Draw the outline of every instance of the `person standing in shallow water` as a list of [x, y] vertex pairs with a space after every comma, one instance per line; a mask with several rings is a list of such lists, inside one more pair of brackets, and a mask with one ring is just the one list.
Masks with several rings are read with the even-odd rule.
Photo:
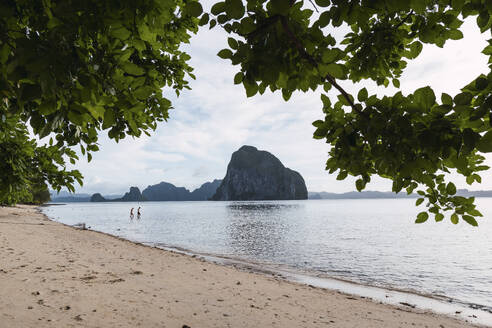
[[130, 211], [130, 219], [133, 219], [134, 217], [134, 212], [133, 214], [134, 208], [132, 207]]
[[141, 207], [138, 207], [137, 214], [137, 219], [140, 219], [141, 215], [140, 211]]

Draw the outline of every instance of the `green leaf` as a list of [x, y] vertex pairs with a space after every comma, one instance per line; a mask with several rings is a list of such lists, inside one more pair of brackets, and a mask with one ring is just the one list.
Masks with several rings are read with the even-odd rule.
[[341, 172], [337, 175], [336, 179], [339, 180], [343, 180], [347, 177], [348, 173], [347, 171], [339, 171]]
[[285, 0], [270, 0], [269, 4], [271, 13], [274, 14], [282, 15], [284, 16], [288, 14], [290, 9], [290, 5], [289, 1]]
[[87, 106], [88, 111], [90, 112], [92, 116], [96, 119], [102, 118], [104, 116], [105, 108], [101, 106], [94, 106], [88, 105], [90, 106]]
[[416, 206], [418, 206], [424, 202], [424, 198], [418, 198], [416, 202]]
[[459, 220], [458, 215], [455, 213], [454, 212], [451, 216], [451, 222], [454, 224], [458, 224]]
[[490, 16], [488, 12], [483, 10], [477, 18], [477, 24], [480, 28], [482, 33], [483, 32], [484, 32], [489, 22], [490, 18]]
[[420, 212], [417, 216], [417, 220], [416, 218], [415, 223], [422, 223], [427, 221], [429, 217], [429, 214], [426, 212]]
[[225, 2], [216, 2], [211, 8], [211, 13], [216, 16], [225, 11]]
[[206, 25], [209, 21], [209, 15], [208, 13], [204, 13], [201, 17], [199, 23], [200, 26], [202, 26]]
[[457, 105], [469, 105], [472, 99], [473, 99], [473, 95], [471, 93], [467, 92], [464, 92], [459, 94], [454, 97], [454, 103]]
[[449, 30], [447, 34], [448, 34], [449, 38], [453, 40], [459, 40], [463, 38], [463, 33], [459, 30], [455, 29], [453, 30]]
[[154, 91], [154, 88], [153, 88], [149, 86], [142, 86], [135, 90], [133, 94], [137, 99], [144, 100], [148, 98]]
[[451, 195], [455, 195], [456, 193], [456, 186], [451, 182], [449, 182], [446, 187], [446, 190], [447, 194]]
[[460, 11], [463, 7], [465, 3], [465, 0], [451, 0], [451, 5], [455, 10]]
[[[341, 104], [345, 105], [346, 106], [350, 106], [350, 103], [345, 96], [341, 95], [338, 95], [337, 98]], [[349, 94], [349, 98], [353, 101], [353, 97], [350, 95]]]
[[479, 211], [475, 209], [470, 210], [467, 211], [470, 215], [474, 216], [483, 217], [483, 214]]
[[331, 15], [329, 11], [322, 12], [319, 18], [318, 21], [319, 26], [322, 28], [326, 27], [330, 22], [331, 18]]
[[137, 76], [143, 75], [145, 72], [145, 70], [137, 65], [133, 63], [129, 62], [125, 62], [121, 64], [122, 68], [126, 73]]
[[453, 105], [453, 98], [449, 95], [445, 93], [442, 93], [441, 98], [442, 103], [446, 105]]
[[364, 180], [362, 179], [357, 179], [356, 182], [356, 187], [359, 192], [363, 190], [365, 188], [366, 184]]
[[358, 96], [357, 97], [360, 102], [364, 102], [368, 97], [368, 92], [366, 88], [362, 88], [358, 93]]
[[412, 59], [418, 57], [418, 56], [421, 52], [423, 48], [423, 46], [421, 42], [417, 41], [409, 45], [410, 49], [410, 58]]
[[321, 94], [321, 97], [320, 97], [322, 101], [324, 107], [329, 108], [331, 107], [331, 101], [329, 97], [324, 94]]
[[343, 66], [338, 64], [329, 64], [327, 65], [323, 65], [325, 66], [328, 73], [335, 78], [339, 78], [340, 79], [344, 77], [344, 73]]
[[240, 84], [243, 80], [244, 76], [242, 72], [238, 72], [234, 77], [234, 84]]
[[343, 52], [341, 50], [334, 48], [336, 49], [328, 49], [324, 50], [322, 57], [323, 64], [324, 63], [332, 63], [338, 59], [343, 55]]
[[113, 36], [123, 41], [128, 39], [130, 37], [131, 33], [129, 30], [124, 27], [120, 27], [112, 30], [111, 33]]
[[232, 38], [228, 38], [228, 40], [227, 40], [230, 47], [230, 48], [235, 50], [238, 49], [238, 41], [237, 43], [236, 39]]
[[202, 14], [203, 10], [202, 6], [199, 2], [195, 1], [190, 1], [186, 3], [184, 10], [186, 14], [194, 17], [198, 17]]
[[106, 129], [113, 126], [115, 122], [115, 116], [113, 110], [109, 109], [104, 112], [104, 116], [102, 128], [105, 129]]
[[4, 64], [6, 63], [8, 58], [11, 51], [9, 46], [6, 44], [4, 44], [0, 46], [0, 64]]
[[232, 58], [233, 54], [231, 50], [229, 49], [223, 49], [219, 51], [217, 55], [221, 58], [225, 59]]
[[414, 95], [416, 103], [420, 106], [421, 106], [424, 111], [426, 111], [432, 107], [435, 103], [436, 99], [434, 92], [430, 87], [425, 87], [419, 89], [415, 91]]
[[258, 91], [258, 85], [254, 82], [255, 83], [250, 83], [246, 81], [243, 81], [243, 86], [245, 87], [246, 91], [247, 97], [251, 97], [255, 95]]
[[225, 3], [225, 10], [228, 16], [233, 19], [238, 19], [242, 18], [245, 12], [245, 9], [242, 0], [226, 0]]
[[482, 136], [478, 142], [477, 147], [478, 150], [483, 153], [487, 153], [492, 152], [492, 131], [488, 131], [485, 135]]
[[328, 7], [330, 4], [330, 0], [315, 0], [316, 4], [321, 7]]
[[250, 17], [246, 17], [242, 19], [240, 23], [239, 32], [244, 35], [248, 34], [256, 30], [256, 26], [254, 20]]
[[83, 125], [84, 120], [82, 116], [77, 112], [73, 111], [69, 111], [67, 115], [69, 121], [76, 125], [80, 125], [79, 126]]
[[477, 90], [484, 90], [489, 84], [489, 80], [483, 77], [479, 77], [475, 82], [475, 87], [476, 85]]
[[53, 101], [46, 101], [39, 105], [38, 110], [41, 115], [48, 115], [53, 113], [57, 111], [57, 107], [55, 102]]
[[473, 226], [478, 226], [478, 224], [474, 217], [473, 217], [469, 215], [463, 215], [462, 218], [464, 221]]
[[435, 221], [437, 222], [441, 222], [444, 218], [444, 215], [440, 213], [436, 213], [435, 217]]

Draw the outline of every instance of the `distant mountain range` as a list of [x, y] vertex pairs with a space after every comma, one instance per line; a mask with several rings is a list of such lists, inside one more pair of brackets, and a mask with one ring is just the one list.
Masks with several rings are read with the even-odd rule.
[[222, 180], [217, 179], [211, 182], [207, 182], [203, 184], [198, 188], [191, 192], [187, 189], [183, 187], [177, 187], [172, 184], [166, 182], [162, 182], [158, 184], [147, 187], [142, 193], [143, 199], [150, 201], [201, 201], [210, 199], [215, 193]]
[[[94, 201], [135, 201], [139, 200], [154, 201], [190, 201], [207, 200], [211, 198], [220, 184], [222, 180], [215, 180], [212, 182], [207, 182], [192, 192], [183, 187], [177, 187], [170, 183], [164, 182], [154, 185], [148, 186], [141, 194], [137, 187], [132, 187], [133, 193], [129, 192], [124, 195], [109, 195], [93, 194]], [[360, 192], [355, 191], [343, 193], [317, 192], [308, 192], [308, 199], [312, 200], [325, 199], [376, 199], [387, 198], [391, 199], [398, 198], [417, 198], [417, 194], [408, 195], [405, 193], [396, 194], [392, 192], [366, 191]], [[91, 195], [82, 193], [78, 194], [74, 194], [62, 191], [58, 194], [52, 192], [52, 202], [66, 203], [67, 202], [91, 202]], [[459, 189], [456, 194], [466, 197], [492, 197], [492, 190], [478, 191], [470, 191], [466, 189]], [[103, 197], [98, 200], [99, 196]], [[144, 198], [139, 198], [139, 195]]]
[[[50, 194], [51, 198], [51, 202], [58, 202], [62, 203], [69, 202], [89, 202], [91, 198], [91, 194], [79, 193], [70, 193], [66, 191], [61, 191], [58, 193], [54, 191], [51, 191]], [[111, 194], [107, 195], [104, 195], [104, 198], [109, 200], [112, 199], [120, 198], [123, 196], [120, 194]]]
[[[308, 192], [308, 199], [366, 199], [389, 198], [416, 198], [420, 196], [416, 194], [407, 195], [405, 191], [397, 194], [392, 192], [366, 191], [361, 192], [353, 191], [351, 192], [341, 193], [319, 192]], [[465, 197], [492, 197], [492, 190], [484, 191], [470, 191], [466, 189], [457, 189], [457, 195]]]
[[110, 201], [114, 202], [141, 201], [198, 201], [209, 200], [215, 193], [222, 180], [213, 180], [215, 181], [203, 183], [203, 185], [191, 192], [187, 189], [183, 187], [177, 187], [170, 183], [164, 182], [154, 185], [149, 186], [141, 192], [138, 187], [130, 187], [130, 190], [121, 197], [117, 198], [109, 199], [98, 193], [94, 194], [85, 201], [98, 202], [103, 202]]
[[355, 191], [343, 193], [319, 192], [308, 192], [308, 199], [366, 199], [389, 198], [414, 198], [418, 196], [417, 194], [408, 195], [404, 192], [396, 194], [392, 192], [367, 191], [359, 192]]

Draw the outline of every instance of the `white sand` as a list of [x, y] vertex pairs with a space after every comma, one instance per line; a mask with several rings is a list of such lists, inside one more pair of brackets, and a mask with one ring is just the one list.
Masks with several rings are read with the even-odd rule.
[[215, 327], [435, 327], [473, 327], [473, 325], [452, 318], [408, 308], [385, 305], [333, 291], [309, 287], [260, 274], [241, 271], [234, 268], [210, 263], [184, 255], [136, 244], [97, 232], [79, 230], [50, 221], [33, 207], [24, 206], [15, 208], [0, 208], [0, 327], [186, 327], [196, 328]]

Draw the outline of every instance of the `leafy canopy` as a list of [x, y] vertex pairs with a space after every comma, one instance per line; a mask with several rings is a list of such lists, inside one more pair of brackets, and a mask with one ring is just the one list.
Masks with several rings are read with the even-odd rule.
[[30, 139], [26, 126], [18, 117], [11, 117], [0, 122], [0, 152], [2, 159], [0, 163], [0, 204], [31, 203], [43, 203], [50, 199], [47, 183], [56, 188], [67, 187], [73, 191], [74, 182], [82, 183], [82, 176], [77, 170], [65, 171], [65, 157], [76, 158], [75, 152], [67, 147], [60, 147], [52, 145], [38, 146], [34, 140]]
[[[22, 199], [22, 186], [30, 177], [30, 168], [20, 169], [21, 162], [30, 160], [30, 149], [18, 153], [10, 144], [20, 145], [21, 138], [27, 143], [26, 124], [30, 125], [35, 135], [42, 138], [52, 134], [54, 146], [50, 150], [53, 160], [60, 174], [65, 174], [65, 183], [51, 184], [58, 189], [65, 185], [73, 190], [69, 177], [79, 177], [79, 172], [65, 173], [65, 163], [58, 160], [65, 154], [72, 161], [77, 159], [73, 151], [69, 152], [66, 147], [80, 145], [81, 152], [91, 160], [90, 152], [97, 151], [98, 132], [105, 129], [110, 137], [117, 141], [127, 136], [139, 136], [156, 128], [157, 122], [167, 120], [171, 102], [163, 96], [162, 88], [166, 86], [173, 88], [176, 93], [189, 86], [184, 76], [193, 77], [191, 68], [187, 63], [190, 57], [179, 49], [180, 45], [188, 41], [191, 33], [197, 30], [197, 16], [202, 13], [201, 5], [195, 1], [144, 1], [122, 0], [96, 1], [56, 0], [7, 0], [0, 3], [0, 118], [5, 124], [1, 128], [7, 134], [0, 134], [0, 144], [5, 150], [1, 155], [3, 160], [16, 159], [20, 163], [11, 163], [12, 170], [19, 170], [18, 174], [8, 177], [9, 170], [0, 171], [1, 178], [0, 195], [3, 203], [12, 204]], [[42, 155], [35, 154], [35, 160], [43, 161]], [[30, 140], [31, 149], [46, 149], [36, 147]], [[8, 134], [9, 130], [17, 129], [18, 133]], [[23, 122], [23, 128], [15, 122]]]
[[[313, 0], [308, 2], [292, 0], [228, 0], [215, 2], [210, 11], [203, 14], [200, 2], [191, 0], [117, 1], [43, 1], [4, 1], [0, 6], [0, 93], [4, 100], [0, 105], [3, 115], [30, 124], [35, 134], [41, 137], [53, 133], [58, 147], [80, 145], [83, 152], [97, 151], [97, 132], [104, 130], [117, 141], [127, 135], [137, 136], [156, 128], [156, 122], [167, 119], [171, 105], [161, 92], [162, 87], [172, 87], [177, 93], [188, 86], [186, 76], [194, 77], [187, 63], [189, 56], [178, 49], [197, 29], [197, 25], [222, 28], [229, 33], [228, 47], [217, 54], [239, 68], [233, 82], [243, 85], [248, 96], [279, 90], [287, 102], [293, 92], [322, 89], [323, 118], [314, 122], [314, 138], [325, 140], [330, 148], [326, 169], [343, 181], [349, 174], [357, 177], [356, 188], [362, 191], [374, 174], [393, 180], [393, 191], [419, 192], [418, 206], [426, 201], [427, 209], [418, 215], [416, 223], [427, 222], [430, 212], [436, 221], [442, 221], [446, 212], [455, 225], [460, 219], [477, 226], [476, 217], [481, 215], [474, 205], [474, 199], [457, 196], [455, 185], [447, 180], [447, 174], [454, 170], [465, 177], [469, 184], [481, 181], [480, 172], [489, 169], [483, 163], [483, 153], [492, 152], [492, 72], [485, 72], [472, 81], [464, 81], [462, 91], [456, 95], [436, 95], [430, 86], [425, 86], [405, 96], [400, 91], [391, 96], [378, 97], [363, 89], [356, 95], [349, 94], [338, 82], [345, 79], [354, 82], [371, 80], [382, 86], [400, 86], [399, 80], [409, 61], [418, 57], [425, 43], [442, 47], [448, 41], [462, 38], [461, 26], [464, 18], [474, 16], [481, 31], [490, 35], [492, 4], [491, 0]], [[339, 43], [332, 35], [343, 26], [350, 26], [351, 31]], [[492, 57], [492, 38], [482, 53]], [[334, 104], [327, 94], [338, 95]]]

